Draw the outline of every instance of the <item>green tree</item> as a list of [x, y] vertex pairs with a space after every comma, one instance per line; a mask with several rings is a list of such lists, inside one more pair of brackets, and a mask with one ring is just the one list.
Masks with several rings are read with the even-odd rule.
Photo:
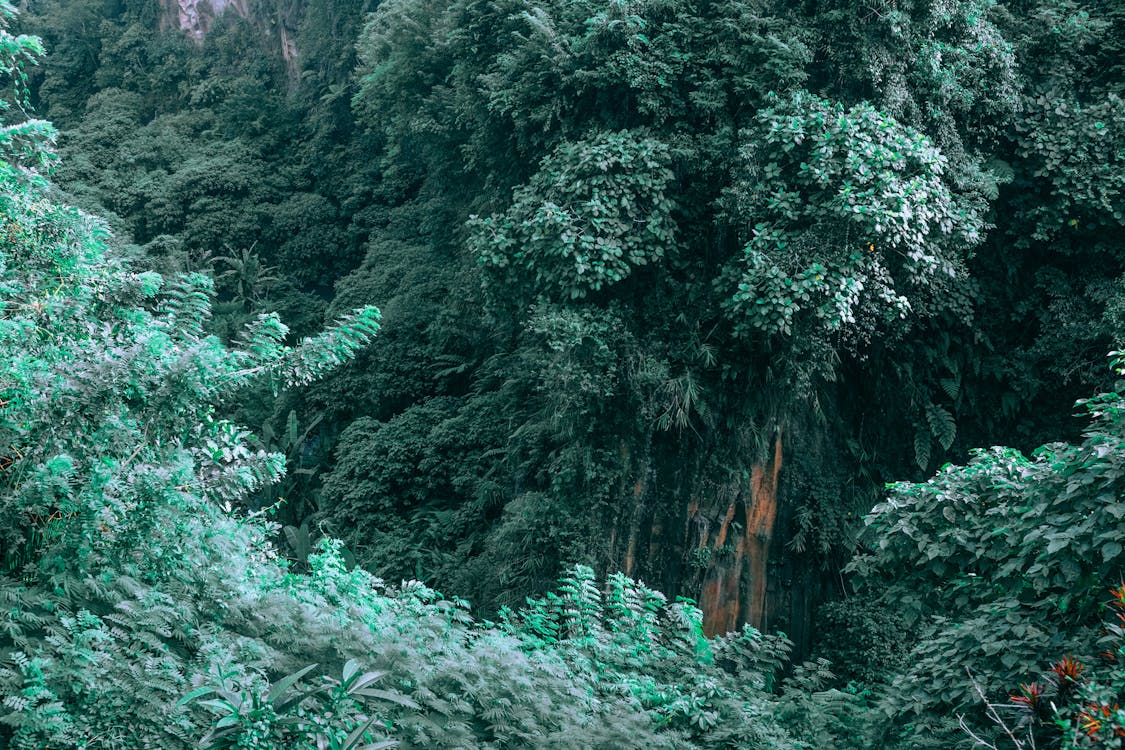
[[[967, 72], [982, 39], [998, 35], [991, 20], [967, 29], [968, 3], [951, 22], [918, 9], [917, 41], [936, 34], [949, 49], [931, 56], [963, 78], [958, 96], [936, 86], [915, 104], [884, 110], [856, 102], [869, 82], [820, 80], [826, 31], [816, 14], [780, 4], [692, 6], [674, 1], [653, 3], [453, 4], [402, 1], [381, 6], [371, 17], [360, 40], [356, 115], [381, 142], [384, 174], [403, 188], [398, 200], [430, 218], [410, 240], [457, 270], [447, 275], [451, 295], [482, 307], [445, 318], [442, 345], [483, 327], [492, 336], [470, 339], [478, 350], [432, 351], [434, 372], [458, 369], [459, 397], [475, 415], [496, 414], [492, 428], [476, 433], [505, 435], [440, 504], [444, 510], [481, 507], [477, 488], [488, 485], [491, 504], [457, 554], [489, 560], [484, 569], [520, 569], [517, 540], [529, 535], [559, 540], [587, 563], [642, 572], [671, 591], [698, 592], [702, 577], [742, 563], [718, 553], [699, 566], [686, 565], [694, 546], [717, 540], [731, 496], [749, 504], [754, 475], [782, 432], [792, 485], [842, 482], [853, 466], [826, 467], [821, 457], [841, 451], [860, 417], [848, 414], [843, 376], [866, 382], [897, 358], [892, 346], [966, 314], [973, 305], [966, 263], [982, 239], [990, 183], [974, 154], [948, 157], [929, 134], [936, 98], [975, 98], [981, 108], [1013, 85], [1010, 52], [1002, 50], [984, 74]], [[917, 456], [900, 450], [901, 436], [892, 440], [896, 470], [953, 448], [956, 416], [938, 381], [946, 372], [893, 383], [903, 390]], [[868, 500], [878, 478], [868, 475], [847, 498], [838, 488], [807, 496], [805, 528], [836, 554], [849, 543], [846, 516]], [[327, 472], [322, 515], [342, 529], [357, 516], [356, 497]], [[337, 457], [348, 473], [363, 462], [361, 441], [348, 441]], [[968, 104], [942, 123], [960, 134], [979, 110]], [[889, 63], [910, 71], [909, 50], [882, 41]], [[524, 576], [528, 591], [555, 576]], [[782, 525], [796, 515], [785, 492]], [[801, 90], [823, 86], [830, 99]]]

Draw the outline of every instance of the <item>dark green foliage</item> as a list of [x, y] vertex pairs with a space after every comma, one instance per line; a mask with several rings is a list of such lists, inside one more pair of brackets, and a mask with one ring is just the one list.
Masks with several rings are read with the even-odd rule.
[[[0, 513], [13, 521], [3, 529], [4, 569], [0, 579], [0, 741], [13, 748], [327, 748], [350, 750], [397, 747], [568, 748], [806, 747], [770, 717], [775, 707], [804, 699], [827, 716], [839, 713], [836, 704], [788, 691], [780, 700], [767, 692], [789, 651], [784, 639], [750, 630], [711, 642], [701, 634], [701, 613], [688, 603], [668, 604], [662, 595], [620, 574], [609, 577], [604, 601], [591, 569], [578, 566], [545, 601], [529, 601], [521, 612], [504, 611], [499, 627], [473, 621], [463, 600], [448, 600], [414, 580], [392, 590], [362, 569], [346, 567], [340, 543], [326, 538], [305, 553], [299, 574], [270, 543], [277, 525], [234, 509], [284, 473], [283, 455], [260, 449], [250, 432], [221, 416], [221, 410], [250, 388], [304, 385], [354, 357], [376, 335], [380, 313], [370, 306], [357, 309], [320, 334], [286, 345], [287, 329], [275, 314], [256, 314], [228, 347], [207, 331], [214, 285], [208, 275], [136, 273], [105, 254], [106, 229], [93, 218], [56, 202], [30, 164], [50, 160], [50, 127], [26, 122], [2, 131], [19, 139], [0, 160], [0, 209], [4, 234], [0, 273], [4, 293], [0, 354], [7, 379], [0, 400], [0, 429], [7, 448], [0, 474]], [[38, 45], [0, 34], [0, 63], [16, 73]], [[303, 443], [293, 412], [279, 448]], [[248, 250], [226, 260], [235, 272], [257, 259]], [[833, 745], [831, 733], [809, 740]]]
[[1027, 240], [1055, 244], [1064, 252], [1073, 245], [1095, 244], [1099, 232], [1125, 222], [1125, 180], [1122, 176], [1121, 163], [1125, 139], [1122, 129], [1125, 118], [1125, 104], [1116, 94], [1107, 94], [1101, 101], [1085, 102], [1041, 94], [1028, 102], [1028, 110], [1020, 124], [1019, 153], [1034, 176], [1042, 179], [1036, 189], [1046, 191], [1050, 196], [1039, 194], [1024, 202]]
[[917, 623], [910, 627], [901, 611], [888, 608], [875, 597], [854, 595], [846, 599], [827, 603], [817, 610], [818, 642], [814, 650], [828, 658], [832, 665], [832, 670], [843, 684], [853, 683], [867, 687], [876, 687], [886, 679], [908, 668], [911, 645], [916, 637]]
[[992, 720], [1006, 728], [1013, 741], [1040, 747], [1084, 747], [1107, 748], [1118, 746], [1125, 735], [1125, 716], [1120, 703], [1125, 694], [1125, 672], [1120, 663], [1125, 653], [1125, 585], [1111, 590], [1104, 632], [1096, 644], [1102, 649], [1095, 661], [1082, 662], [1069, 655], [1060, 658], [1035, 680], [1022, 684], [1009, 698], [1007, 717], [996, 706], [990, 706]]
[[[30, 0], [24, 24], [45, 34], [54, 61], [26, 77], [18, 63], [38, 56], [32, 39], [3, 36], [4, 61], [14, 77], [1, 143], [8, 362], [0, 395], [0, 746], [360, 746], [393, 737], [408, 747], [943, 747], [972, 742], [957, 729], [957, 712], [981, 733], [993, 728], [980, 719], [969, 668], [993, 699], [1069, 650], [1086, 659], [1100, 621], [1100, 591], [1120, 574], [1113, 503], [1115, 404], [1110, 398], [1085, 438], [1071, 412], [1073, 400], [1115, 387], [1100, 358], [1122, 335], [1122, 12], [1110, 1], [685, 2], [261, 0], [209, 20], [200, 38], [176, 31], [169, 6], [132, 0]], [[590, 571], [625, 570], [691, 595], [730, 570], [735, 545], [698, 546], [746, 496], [779, 433], [783, 457], [767, 621], [797, 630], [798, 651], [812, 610], [835, 678], [822, 660], [797, 667], [779, 685], [780, 641], [750, 631], [708, 643], [699, 638], [697, 613], [617, 574], [598, 585]], [[53, 131], [28, 117], [29, 103], [65, 125], [58, 176], [69, 201], [104, 216], [111, 231], [62, 204], [22, 168], [44, 168]], [[989, 450], [927, 482], [881, 493], [884, 480], [917, 477], [995, 442], [1027, 450], [1049, 436], [1070, 440], [1028, 458]], [[413, 583], [391, 591], [351, 564], [473, 598], [501, 625], [474, 623], [460, 603]], [[852, 583], [836, 574], [857, 544], [857, 517], [877, 503], [851, 572], [869, 587], [862, 597], [814, 607]], [[1091, 699], [1110, 705], [1119, 675], [1089, 666]], [[378, 300], [386, 317], [378, 348], [363, 349], [380, 321], [347, 312]]]
[[898, 608], [920, 631], [906, 666], [882, 699], [888, 716], [904, 717], [916, 732], [935, 732], [935, 717], [968, 711], [978, 698], [969, 675], [993, 695], [1063, 653], [1090, 659], [1091, 636], [1100, 622], [1105, 583], [1125, 576], [1121, 492], [1125, 404], [1116, 392], [1082, 402], [1092, 421], [1080, 443], [1044, 445], [1029, 458], [1012, 449], [979, 450], [965, 467], [948, 466], [925, 484], [897, 484], [866, 520], [871, 551], [856, 557], [849, 567], [860, 577], [883, 588], [882, 601]]
[[[419, 505], [403, 528], [427, 531], [448, 511], [480, 508], [483, 487], [490, 507], [448, 541], [458, 550], [449, 563], [488, 570], [528, 567], [519, 591], [534, 591], [555, 576], [551, 553], [520, 560], [521, 538], [548, 538], [593, 564], [620, 565], [602, 528], [627, 537], [633, 489], [643, 483], [668, 496], [693, 496], [699, 486], [737, 484], [780, 427], [812, 424], [802, 412], [828, 395], [846, 357], [869, 358], [877, 338], [971, 309], [965, 263], [983, 232], [983, 180], [967, 180], [924, 134], [866, 105], [837, 105], [794, 89], [806, 82], [817, 31], [787, 7], [645, 3], [604, 8], [574, 2], [531, 6], [395, 2], [373, 13], [361, 39], [356, 115], [381, 138], [384, 180], [403, 187], [399, 199], [427, 217], [409, 242], [431, 248], [415, 256], [441, 266], [442, 284], [468, 301], [417, 333], [408, 350], [428, 370], [457, 376], [426, 385], [411, 375], [414, 408], [438, 395], [462, 399], [488, 461], [435, 449], [426, 460], [460, 466], [452, 492]], [[934, 380], [909, 384], [922, 439], [914, 461], [952, 448], [957, 424]], [[362, 497], [330, 474], [322, 512], [341, 529], [357, 518]], [[399, 253], [381, 240], [365, 264], [397, 266]], [[668, 463], [690, 475], [647, 480], [645, 467]], [[340, 466], [352, 467], [359, 440], [341, 446]], [[667, 526], [680, 525], [677, 509], [661, 506], [654, 511]], [[832, 529], [830, 547], [848, 542], [813, 513], [805, 525]], [[392, 485], [415, 485], [410, 467], [398, 477], [379, 471]], [[408, 314], [429, 305], [431, 288], [423, 285]], [[981, 87], [1011, 85], [1011, 70], [998, 62], [1004, 81], [976, 81]], [[350, 293], [370, 277], [367, 269], [341, 284]], [[954, 29], [949, 38], [970, 47], [978, 37]], [[386, 424], [391, 408], [369, 407]], [[894, 110], [917, 122], [917, 108]]]

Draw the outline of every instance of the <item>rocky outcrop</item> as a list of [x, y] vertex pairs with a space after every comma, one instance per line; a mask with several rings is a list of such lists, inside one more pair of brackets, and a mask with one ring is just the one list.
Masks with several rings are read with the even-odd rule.
[[264, 33], [275, 37], [291, 79], [295, 81], [299, 71], [297, 64], [298, 52], [295, 42], [296, 19], [287, 18], [280, 10], [272, 10], [260, 18], [250, 13], [249, 0], [162, 0], [161, 29], [178, 29], [201, 43], [219, 17], [226, 13], [232, 13], [251, 22]]
[[[794, 643], [794, 657], [799, 661], [810, 653], [812, 605], [834, 590], [823, 578], [824, 561], [816, 551], [801, 555], [785, 543], [793, 531], [796, 492], [802, 492], [810, 466], [800, 457], [810, 449], [809, 440], [793, 431], [776, 431], [761, 448], [740, 453], [748, 458], [745, 469], [723, 475], [706, 457], [707, 450], [664, 444], [640, 452], [621, 448], [621, 461], [633, 467], [622, 484], [618, 514], [609, 522], [606, 567], [644, 580], [670, 596], [685, 596], [695, 600], [702, 611], [704, 633], [717, 635], [736, 630], [747, 624], [766, 632], [784, 631]], [[823, 456], [812, 454], [813, 469], [822, 470]]]
[[202, 40], [217, 18], [229, 10], [246, 19], [250, 17], [246, 0], [163, 0], [163, 12], [161, 18], [161, 29], [177, 28], [197, 40]]
[[778, 480], [782, 465], [782, 440], [779, 434], [775, 439], [773, 455], [768, 460], [753, 464], [749, 489], [740, 492], [728, 502], [713, 534], [698, 502], [692, 503], [688, 512], [688, 525], [697, 529], [695, 549], [706, 560], [704, 581], [699, 596], [699, 605], [704, 614], [704, 630], [710, 634], [720, 634], [736, 630], [743, 622], [761, 630], [768, 630], [767, 586], [770, 549], [778, 513]]

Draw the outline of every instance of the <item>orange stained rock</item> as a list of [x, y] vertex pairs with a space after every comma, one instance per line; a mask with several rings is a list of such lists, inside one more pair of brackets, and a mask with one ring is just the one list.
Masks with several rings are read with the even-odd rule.
[[[713, 543], [709, 545], [705, 534], [698, 548], [711, 547], [712, 555], [699, 598], [704, 620], [704, 630], [709, 635], [725, 633], [735, 629], [744, 621], [761, 630], [767, 625], [766, 588], [770, 545], [778, 512], [777, 490], [783, 455], [781, 435], [777, 434], [773, 454], [767, 462], [753, 465], [749, 491], [728, 505]], [[720, 554], [720, 549], [725, 546], [732, 523], [737, 515], [737, 502], [742, 502], [746, 521], [743, 534], [733, 541], [733, 549], [727, 554]], [[742, 601], [742, 577], [744, 566], [749, 576], [747, 586], [749, 601]], [[699, 513], [699, 503], [693, 502], [688, 508], [690, 519]]]
[[760, 630], [766, 627], [766, 593], [768, 556], [778, 509], [777, 487], [782, 461], [781, 435], [776, 438], [773, 459], [769, 467], [755, 466], [751, 478], [752, 496], [751, 507], [747, 508], [747, 520], [745, 535], [750, 561], [750, 598], [747, 622]]

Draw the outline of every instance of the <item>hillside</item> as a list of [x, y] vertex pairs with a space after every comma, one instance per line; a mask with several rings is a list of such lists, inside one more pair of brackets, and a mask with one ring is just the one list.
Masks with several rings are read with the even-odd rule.
[[1118, 383], [1125, 311], [1125, 12], [1109, 1], [554, 2], [28, 0], [4, 36], [3, 302], [0, 484], [3, 626], [0, 630], [0, 742], [19, 747], [491, 747], [979, 747], [1115, 746], [1123, 683], [1115, 656], [1125, 528], [1120, 524]]

